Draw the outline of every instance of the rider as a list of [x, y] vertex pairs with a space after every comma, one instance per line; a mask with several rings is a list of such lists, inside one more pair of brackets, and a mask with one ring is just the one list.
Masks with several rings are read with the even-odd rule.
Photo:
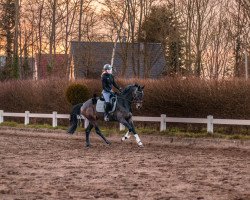
[[112, 74], [112, 66], [109, 64], [105, 64], [103, 68], [103, 71], [101, 76], [102, 80], [102, 86], [103, 90], [102, 93], [105, 100], [105, 108], [104, 119], [105, 121], [109, 121], [109, 115], [108, 117], [109, 112], [111, 109], [110, 96], [113, 94], [112, 87], [113, 86], [121, 92], [121, 88], [119, 87], [115, 81], [114, 76]]

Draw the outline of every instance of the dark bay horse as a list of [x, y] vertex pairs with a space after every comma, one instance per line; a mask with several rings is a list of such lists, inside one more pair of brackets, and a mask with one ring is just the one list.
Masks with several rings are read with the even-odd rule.
[[[125, 88], [120, 94], [117, 94], [116, 108], [114, 112], [110, 114], [110, 119], [113, 121], [117, 121], [125, 126], [129, 130], [122, 138], [122, 142], [130, 137], [130, 133], [133, 133], [137, 143], [140, 147], [144, 147], [135, 129], [132, 119], [132, 112], [131, 107], [132, 103], [136, 103], [136, 108], [139, 109], [142, 107], [143, 98], [144, 94], [143, 92], [144, 86], [139, 85], [135, 84], [134, 85], [130, 85]], [[71, 125], [68, 131], [69, 134], [73, 134], [77, 127], [77, 121], [78, 123], [77, 115], [83, 115], [89, 122], [89, 124], [85, 131], [86, 133], [86, 146], [89, 147], [90, 143], [89, 136], [92, 129], [94, 127], [96, 132], [107, 144], [111, 144], [105, 137], [101, 132], [98, 126], [97, 121], [98, 119], [103, 120], [104, 113], [98, 112], [96, 110], [96, 105], [98, 98], [94, 96], [94, 98], [92, 98], [83, 103], [75, 105], [72, 110], [70, 119]]]

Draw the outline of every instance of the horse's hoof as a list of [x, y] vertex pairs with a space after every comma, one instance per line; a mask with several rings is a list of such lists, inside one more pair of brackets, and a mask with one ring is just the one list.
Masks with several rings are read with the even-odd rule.
[[90, 148], [92, 146], [90, 144], [86, 144], [86, 148]]
[[125, 136], [121, 138], [121, 141], [125, 141], [130, 138]]
[[138, 147], [143, 148], [144, 147], [141, 141], [140, 143], [139, 141], [138, 146]]
[[107, 141], [106, 144], [110, 146], [111, 144], [111, 142]]
[[66, 134], [71, 135], [75, 134], [73, 133], [75, 132], [66, 132]]

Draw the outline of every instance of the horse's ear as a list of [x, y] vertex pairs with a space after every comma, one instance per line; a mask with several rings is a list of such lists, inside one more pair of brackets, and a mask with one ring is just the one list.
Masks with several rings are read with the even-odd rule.
[[143, 90], [145, 86], [144, 84], [141, 88], [141, 90]]

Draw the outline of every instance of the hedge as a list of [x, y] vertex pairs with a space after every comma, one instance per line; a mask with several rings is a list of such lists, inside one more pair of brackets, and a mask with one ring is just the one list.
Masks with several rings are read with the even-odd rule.
[[[215, 118], [250, 119], [250, 81], [238, 80], [210, 81], [190, 78], [186, 79], [176, 78], [157, 79], [156, 80], [148, 79], [119, 79], [117, 83], [123, 87], [129, 84], [138, 83], [145, 86], [145, 94], [143, 108], [138, 111], [133, 107], [134, 115], [147, 116], [159, 116], [163, 114], [174, 117], [198, 117], [202, 118], [212, 114]], [[36, 81], [30, 80], [16, 81], [0, 82], [0, 109], [9, 112], [23, 112], [27, 110], [34, 113], [50, 113], [53, 111], [60, 113], [69, 113], [72, 106], [67, 100], [65, 94], [68, 87], [72, 82], [60, 79], [48, 79]], [[73, 83], [86, 84], [90, 93], [90, 97], [94, 94], [101, 95], [101, 80], [80, 80]]]

